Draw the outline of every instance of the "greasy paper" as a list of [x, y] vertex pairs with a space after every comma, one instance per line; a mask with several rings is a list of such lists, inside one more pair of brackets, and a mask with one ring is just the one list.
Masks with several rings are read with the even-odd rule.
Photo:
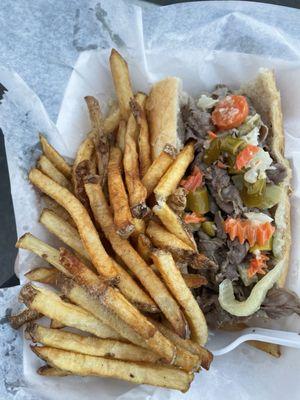
[[[151, 9], [142, 12], [140, 8], [105, 1], [93, 6], [99, 21], [105, 17], [102, 27], [106, 34], [101, 45], [89, 46], [89, 37], [81, 34], [88, 31], [95, 22], [92, 13], [82, 12], [77, 22], [82, 29], [78, 45], [82, 50], [75, 64], [63, 97], [56, 125], [51, 121], [43, 104], [31, 88], [14, 72], [0, 66], [0, 81], [8, 90], [5, 94], [0, 107], [0, 124], [4, 132], [18, 236], [29, 231], [53, 244], [56, 240], [37, 223], [42, 206], [39, 195], [28, 182], [27, 174], [39, 155], [38, 132], [44, 132], [50, 141], [61, 153], [70, 158], [74, 157], [76, 149], [90, 128], [86, 106], [83, 97], [88, 94], [97, 97], [105, 111], [108, 101], [115, 97], [109, 69], [108, 59], [111, 47], [117, 48], [128, 62], [134, 89], [147, 92], [152, 83], [166, 76], [175, 75], [183, 79], [183, 89], [195, 97], [203, 90], [209, 90], [217, 83], [225, 83], [234, 88], [255, 77], [261, 67], [274, 68], [278, 85], [281, 92], [286, 136], [286, 154], [293, 169], [292, 222], [293, 244], [288, 286], [300, 294], [300, 278], [298, 273], [300, 262], [299, 246], [300, 212], [296, 205], [300, 197], [300, 118], [298, 113], [300, 102], [300, 51], [294, 38], [297, 27], [295, 16], [298, 11], [264, 5], [254, 5], [238, 2], [190, 4]], [[131, 400], [143, 398], [152, 399], [192, 399], [203, 398], [210, 400], [221, 398], [225, 400], [252, 399], [254, 386], [256, 399], [276, 399], [297, 389], [297, 371], [300, 367], [298, 351], [285, 349], [280, 360], [275, 360], [261, 352], [245, 345], [224, 356], [216, 358], [209, 372], [202, 371], [195, 379], [189, 392], [185, 395], [169, 390], [140, 386], [135, 387], [128, 383], [108, 379], [71, 377], [46, 379], [37, 375], [35, 371], [42, 363], [29, 349], [27, 342], [23, 349], [24, 379], [31, 390], [46, 399], [82, 399], [92, 396], [100, 396], [106, 399]], [[20, 251], [16, 269], [23, 284], [24, 274], [28, 269], [41, 264], [40, 260], [24, 251]], [[274, 327], [282, 329], [300, 330], [300, 319], [295, 317], [275, 322]], [[220, 334], [210, 337], [210, 341], [221, 342]]]

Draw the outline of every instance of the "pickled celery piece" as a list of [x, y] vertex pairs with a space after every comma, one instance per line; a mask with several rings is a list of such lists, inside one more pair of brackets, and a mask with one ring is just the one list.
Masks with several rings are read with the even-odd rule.
[[248, 274], [248, 264], [244, 263], [243, 263], [239, 265], [238, 266], [237, 268], [241, 279], [246, 287], [252, 285], [250, 284], [256, 283], [258, 279], [257, 275], [252, 276], [254, 277], [249, 277]]
[[197, 188], [197, 189], [188, 193], [187, 198], [187, 208], [192, 211], [198, 213], [202, 215], [208, 212], [210, 209], [208, 194], [206, 187], [200, 187], [202, 188]]

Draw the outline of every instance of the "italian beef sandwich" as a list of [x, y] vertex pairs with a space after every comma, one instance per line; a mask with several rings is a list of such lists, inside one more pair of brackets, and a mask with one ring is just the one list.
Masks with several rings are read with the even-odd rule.
[[[211, 93], [203, 92], [196, 100], [183, 92], [180, 79], [173, 77], [166, 78], [153, 86], [147, 101], [147, 109], [150, 133], [152, 157], [156, 158], [168, 144], [180, 150], [186, 143], [193, 143], [195, 150], [193, 158], [185, 175], [174, 192], [167, 199], [168, 204], [183, 219], [186, 231], [192, 232], [198, 251], [210, 259], [211, 263], [202, 266], [201, 274], [207, 279], [207, 284], [195, 289], [194, 293], [209, 325], [214, 328], [247, 321], [253, 317], [277, 318], [295, 313], [300, 314], [300, 302], [297, 295], [283, 288], [288, 271], [291, 242], [290, 223], [290, 204], [289, 200], [291, 171], [288, 161], [284, 158], [284, 139], [280, 95], [275, 83], [274, 72], [262, 69], [255, 80], [235, 90], [222, 84], [217, 85]], [[165, 200], [157, 186], [154, 191], [158, 205], [163, 205]], [[195, 266], [181, 259], [182, 264], [190, 273], [196, 273]]]

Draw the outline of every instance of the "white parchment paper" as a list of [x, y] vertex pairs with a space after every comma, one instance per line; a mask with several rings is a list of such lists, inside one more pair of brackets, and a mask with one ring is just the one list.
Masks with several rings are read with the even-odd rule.
[[[46, 110], [38, 97], [14, 71], [0, 66], [0, 81], [7, 89], [0, 107], [0, 125], [4, 131], [18, 235], [29, 231], [53, 244], [53, 238], [37, 223], [41, 206], [39, 197], [28, 182], [27, 173], [40, 153], [37, 131], [44, 132], [53, 145], [67, 157], [73, 157], [77, 147], [89, 129], [88, 115], [83, 97], [88, 94], [96, 96], [104, 106], [108, 99], [114, 96], [108, 65], [108, 58], [111, 47], [116, 47], [128, 61], [134, 89], [147, 91], [151, 83], [166, 76], [175, 75], [182, 78], [184, 89], [194, 96], [220, 82], [235, 87], [256, 76], [260, 67], [267, 67], [275, 70], [278, 85], [281, 91], [286, 135], [286, 154], [292, 163], [294, 193], [292, 197], [293, 246], [288, 286], [300, 294], [300, 256], [298, 248], [300, 221], [299, 201], [300, 193], [300, 120], [298, 112], [300, 103], [300, 28], [297, 24], [300, 14], [297, 10], [242, 2], [204, 2], [144, 10], [118, 2], [101, 1], [91, 8], [96, 14], [84, 12], [77, 19], [78, 26], [82, 29], [80, 38], [82, 51], [75, 64], [62, 100], [56, 126], [49, 118]], [[299, 351], [284, 349], [282, 357], [278, 360], [245, 345], [227, 355], [216, 358], [209, 372], [201, 372], [195, 379], [190, 391], [185, 395], [168, 390], [156, 389], [144, 386], [135, 387], [123, 382], [93, 378], [41, 378], [34, 372], [41, 363], [24, 343], [23, 354], [24, 380], [20, 386], [26, 385], [42, 399], [84, 399], [92, 396], [107, 399], [131, 400], [136, 399], [225, 399], [279, 399], [288, 393], [291, 400], [296, 399], [299, 388], [298, 372], [300, 367]], [[28, 269], [40, 264], [40, 260], [21, 250], [15, 269], [24, 283], [23, 275]], [[105, 38], [101, 45], [89, 44], [89, 37], [82, 35], [82, 31], [94, 35], [95, 26], [94, 15], [101, 23]], [[287, 320], [277, 322], [274, 326], [281, 329], [300, 330], [300, 318], [292, 317]], [[0, 393], [5, 397], [5, 387], [0, 387]], [[6, 334], [13, 334], [7, 327]]]

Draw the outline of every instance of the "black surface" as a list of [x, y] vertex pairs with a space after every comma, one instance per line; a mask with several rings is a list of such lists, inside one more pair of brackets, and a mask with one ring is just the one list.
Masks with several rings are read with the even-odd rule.
[[[13, 272], [14, 268], [14, 262], [16, 255], [15, 243], [17, 238], [14, 217], [13, 209], [10, 192], [10, 188], [5, 151], [3, 136], [0, 129], [0, 220], [1, 224], [0, 229], [0, 287], [9, 287], [18, 284], [18, 281]], [[298, 8], [300, 8], [300, 0], [288, 0], [284, 1], [276, 0], [264, 0], [263, 3], [267, 3]], [[153, 0], [150, 2], [160, 5], [168, 5], [181, 2], [182, 1], [169, 1]], [[1, 92], [3, 88], [0, 82], [0, 101], [1, 99]]]

